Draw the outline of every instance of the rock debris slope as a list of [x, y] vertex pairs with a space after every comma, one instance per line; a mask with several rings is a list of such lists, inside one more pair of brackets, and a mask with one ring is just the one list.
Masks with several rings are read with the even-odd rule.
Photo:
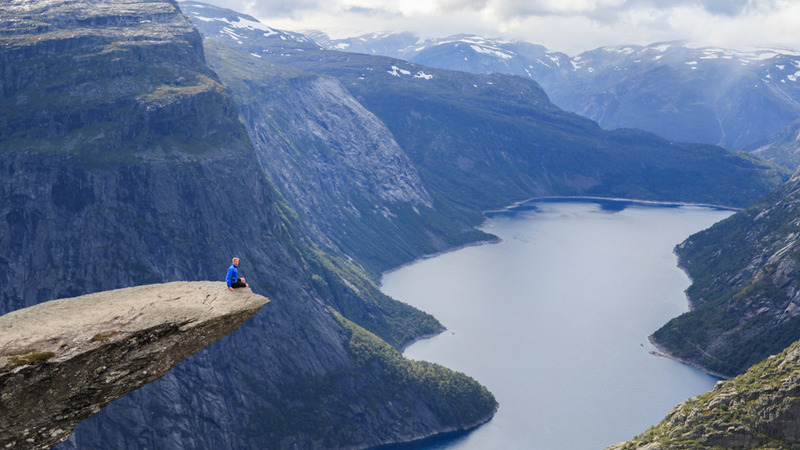
[[269, 302], [265, 297], [254, 294], [248, 289], [230, 292], [222, 282], [174, 282], [166, 284], [140, 286], [50, 301], [0, 316], [0, 448], [48, 448], [68, 438], [77, 423], [93, 414], [110, 402], [164, 375], [177, 363], [234, 331]]

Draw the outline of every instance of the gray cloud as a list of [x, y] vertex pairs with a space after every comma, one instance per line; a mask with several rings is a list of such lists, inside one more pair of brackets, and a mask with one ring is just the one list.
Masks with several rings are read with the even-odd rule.
[[464, 0], [427, 0], [435, 14], [424, 15], [425, 8], [418, 9], [409, 17], [397, 10], [404, 0], [371, 1], [335, 0], [203, 0], [210, 3], [253, 15], [268, 25], [292, 30], [319, 29], [341, 38], [379, 31], [412, 31], [424, 37], [442, 37], [453, 34], [471, 33], [525, 40], [545, 45], [553, 49], [575, 53], [605, 45], [641, 44], [676, 40], [689, 41], [702, 45], [728, 46], [737, 48], [760, 45], [800, 48], [800, 37], [794, 31], [800, 16], [800, 2], [784, 0]]
[[704, 8], [712, 14], [719, 14], [731, 16], [735, 16], [743, 12], [748, 3], [748, 0], [706, 0], [701, 2]]
[[698, 6], [713, 15], [735, 16], [748, 11], [748, 5], [760, 9], [766, 9], [775, 4], [775, 0], [763, 0], [759, 2], [754, 2], [750, 0], [673, 0], [669, 1], [657, 0], [627, 0], [621, 3], [611, 2], [604, 4], [600, 2], [588, 2], [583, 9], [580, 5], [571, 7], [545, 0], [500, 0], [491, 3], [496, 12], [505, 19], [513, 18], [522, 19], [532, 16], [581, 16], [606, 23], [612, 23], [618, 21], [623, 14], [632, 10], [668, 11], [682, 6]]
[[[480, 12], [489, 9], [505, 19], [524, 19], [531, 16], [582, 16], [605, 23], [612, 23], [617, 21], [621, 14], [633, 9], [670, 10], [680, 6], [696, 5], [715, 15], [735, 16], [747, 10], [749, 5], [753, 8], [765, 9], [775, 5], [776, 0], [627, 0], [623, 2], [588, 2], [584, 8], [566, 6], [562, 3], [549, 0], [430, 0], [436, 3], [441, 11], [445, 13]], [[304, 12], [319, 10], [332, 10], [338, 2], [329, 0], [204, 0], [209, 3], [260, 16], [277, 18], [292, 17]], [[394, 15], [379, 5], [368, 7], [350, 7], [343, 10], [359, 14], [375, 16], [385, 14]]]
[[323, 0], [219, 0], [197, 0], [236, 11], [262, 17], [285, 18], [290, 18], [303, 11], [316, 10], [322, 10], [329, 6], [332, 2]]

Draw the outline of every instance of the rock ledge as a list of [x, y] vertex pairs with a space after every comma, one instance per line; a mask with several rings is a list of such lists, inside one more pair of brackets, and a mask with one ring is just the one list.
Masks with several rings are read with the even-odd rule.
[[0, 316], [0, 448], [49, 448], [69, 437], [77, 423], [95, 413], [113, 400], [163, 376], [178, 362], [234, 331], [269, 301], [245, 288], [231, 293], [222, 282], [174, 282], [165, 284], [141, 286], [46, 302]]

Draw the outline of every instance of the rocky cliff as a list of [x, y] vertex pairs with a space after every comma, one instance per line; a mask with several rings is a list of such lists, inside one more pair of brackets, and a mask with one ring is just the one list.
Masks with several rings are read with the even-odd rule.
[[177, 363], [234, 331], [261, 309], [269, 300], [244, 289], [231, 293], [223, 282], [175, 282], [167, 284], [140, 286], [45, 302], [0, 316], [0, 448], [47, 449], [67, 438], [77, 423], [95, 413], [115, 399], [163, 376]]
[[[0, 311], [7, 312], [48, 300], [137, 285], [170, 281], [222, 279], [233, 255], [241, 258], [240, 269], [256, 293], [270, 297], [270, 314], [258, 314], [230, 337], [178, 364], [169, 374], [117, 400], [81, 424], [61, 447], [82, 449], [360, 447], [402, 441], [489, 420], [496, 406], [493, 396], [462, 374], [455, 390], [434, 382], [457, 375], [439, 366], [426, 377], [408, 375], [408, 362], [396, 355], [388, 360], [379, 339], [353, 349], [350, 318], [387, 324], [383, 330], [399, 328], [364, 294], [374, 288], [346, 278], [351, 274], [325, 266], [326, 257], [298, 229], [293, 212], [282, 203], [262, 168], [230, 95], [206, 64], [200, 37], [173, 1], [96, 0], [87, 2], [64, 0], [0, 1], [0, 81], [3, 93], [0, 97]], [[467, 418], [453, 413], [453, 396], [474, 407]], [[405, 342], [421, 332], [411, 325], [396, 342]], [[330, 304], [342, 308], [342, 318], [330, 309]], [[348, 302], [334, 302], [334, 293]]]
[[611, 446], [608, 450], [662, 449], [800, 449], [800, 356], [800, 341], [783, 352], [753, 367], [745, 373], [733, 379], [719, 383], [712, 391], [687, 401], [676, 407], [663, 421], [632, 441]]
[[705, 230], [691, 236], [676, 248], [681, 264], [694, 281], [687, 292], [692, 307], [691, 311], [671, 321], [655, 332], [651, 339], [669, 354], [722, 376], [731, 376], [744, 372], [751, 365], [781, 351], [800, 337], [800, 247], [797, 239], [800, 234], [800, 177], [796, 174], [790, 181], [752, 206]]
[[[272, 180], [298, 213], [305, 230], [319, 242], [327, 247], [352, 256], [369, 268], [383, 268], [404, 262], [420, 253], [431, 253], [442, 250], [446, 244], [436, 245], [431, 237], [443, 234], [432, 223], [434, 218], [445, 221], [433, 207], [433, 201], [411, 161], [383, 123], [351, 96], [338, 80], [290, 69], [206, 39], [207, 57], [210, 65], [232, 91], [259, 158]], [[451, 234], [461, 233], [458, 226], [451, 226]]]

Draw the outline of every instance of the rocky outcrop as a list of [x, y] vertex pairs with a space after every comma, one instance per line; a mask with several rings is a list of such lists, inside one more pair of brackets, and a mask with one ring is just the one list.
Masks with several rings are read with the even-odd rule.
[[660, 423], [632, 441], [611, 446], [608, 450], [715, 449], [800, 449], [800, 341], [780, 354], [769, 358], [738, 377], [719, 383], [712, 391], [685, 402], [677, 407]]
[[794, 170], [800, 166], [800, 118], [782, 129], [777, 131], [762, 142], [749, 148], [754, 153], [765, 159], [769, 160], [788, 168]]
[[47, 449], [67, 438], [77, 423], [95, 413], [115, 399], [163, 376], [177, 363], [234, 331], [261, 309], [269, 300], [244, 288], [231, 293], [223, 282], [175, 282], [166, 284], [141, 286], [97, 293], [74, 298], [55, 300], [12, 312], [0, 317], [0, 448], [29, 449]]

